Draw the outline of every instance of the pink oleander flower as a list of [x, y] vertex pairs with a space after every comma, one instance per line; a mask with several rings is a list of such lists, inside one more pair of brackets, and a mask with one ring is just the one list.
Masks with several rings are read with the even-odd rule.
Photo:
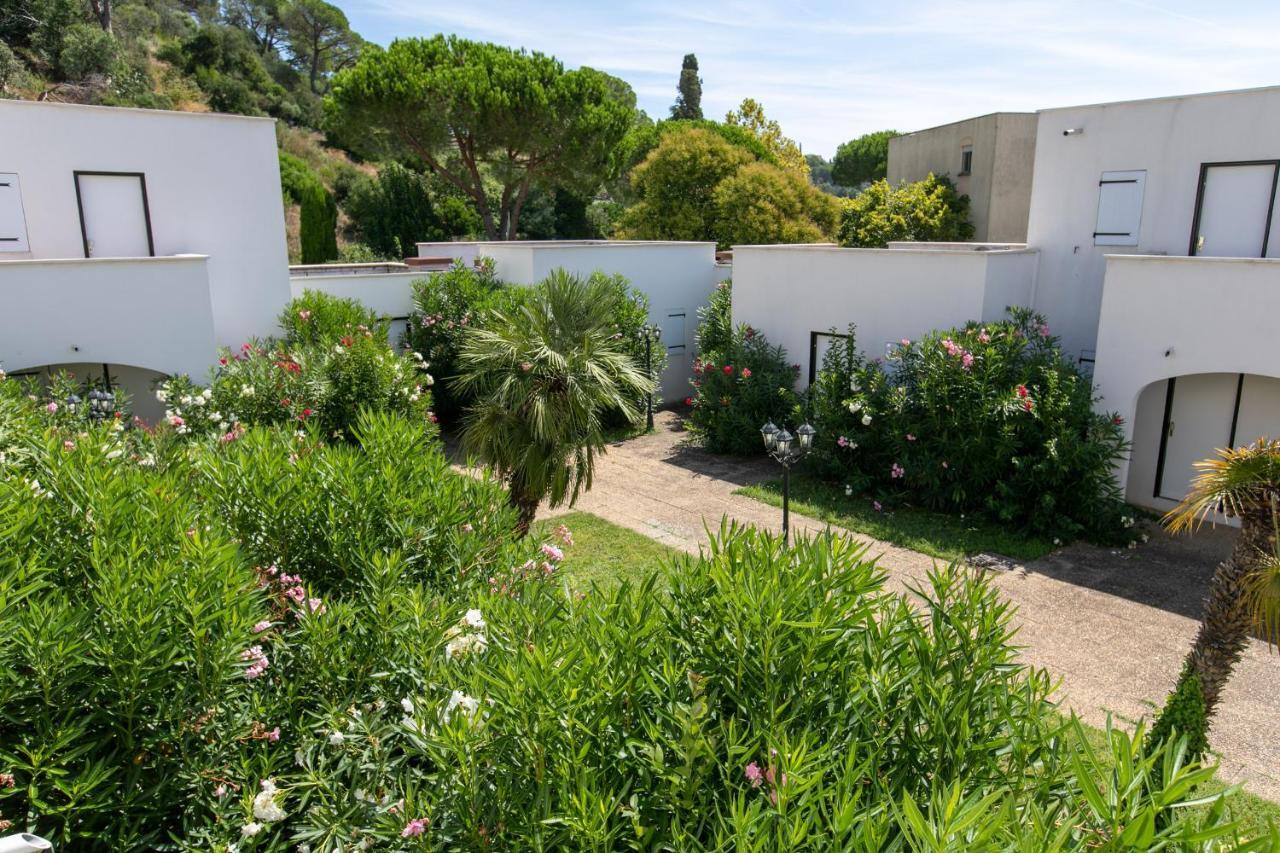
[[849, 446], [849, 441], [846, 436], [842, 435], [838, 437], [836, 442], [838, 447], [845, 448]]
[[881, 503], [877, 500], [873, 500], [873, 509], [877, 512], [882, 512], [882, 507]]
[[262, 620], [255, 624], [252, 629], [252, 632], [256, 634], [264, 632], [268, 630], [273, 626], [270, 620]]
[[905, 438], [908, 442], [912, 442], [916, 441], [915, 435], [910, 433], [905, 434]]
[[307, 607], [310, 613], [317, 615], [324, 615], [327, 611], [327, 607], [320, 598], [309, 598], [307, 601]]
[[473, 525], [469, 522], [462, 524], [462, 531], [468, 533], [475, 531]]
[[970, 353], [966, 352], [962, 356], [962, 366], [966, 369], [971, 368], [974, 361], [974, 357]]
[[904, 338], [899, 341], [901, 347], [906, 348], [911, 346], [911, 342], [908, 338]]
[[1033, 401], [1031, 399], [1027, 399], [1023, 401], [1023, 409], [1028, 412], [1032, 411], [1034, 407]]
[[1038, 328], [1039, 335], [1043, 338], [1047, 338], [1050, 334], [1050, 330], [1048, 324], [1041, 324]]
[[424, 833], [429, 821], [428, 819], [420, 818], [409, 821], [401, 831], [401, 837], [406, 838], [420, 836]]
[[748, 367], [743, 367], [740, 372], [741, 377], [745, 379], [750, 378], [752, 372]]
[[300, 586], [294, 586], [285, 590], [285, 595], [296, 602], [301, 603], [306, 597], [306, 592], [304, 588]]
[[555, 534], [556, 537], [564, 547], [572, 547], [573, 543], [572, 534], [567, 525], [562, 524], [557, 527]]
[[731, 375], [734, 369], [732, 365], [726, 364], [723, 368], [723, 373], [726, 375]]
[[70, 451], [75, 449], [76, 445], [74, 441], [70, 440], [64, 440], [63, 445], [64, 451]]
[[298, 316], [301, 321], [306, 322], [310, 319], [312, 312], [309, 310], [304, 309], [298, 311]]
[[984, 328], [978, 336], [979, 343], [988, 344], [991, 339], [989, 335]]
[[53, 414], [57, 412], [58, 408], [58, 404], [55, 402], [49, 402], [45, 408], [48, 413]]
[[281, 736], [281, 728], [278, 726], [266, 733], [267, 740], [271, 742], [278, 742]]
[[541, 547], [542, 552], [550, 561], [557, 562], [563, 559], [563, 552], [555, 546], [545, 542]]
[[1124, 418], [1118, 415], [1114, 415], [1111, 419], [1111, 423], [1114, 425], [1119, 426], [1124, 424]]
[[686, 397], [684, 401], [684, 405], [691, 407], [694, 405], [694, 401], [692, 397]]
[[948, 461], [944, 460], [941, 464], [941, 467], [945, 469], [949, 469], [949, 465]]
[[752, 760], [744, 769], [744, 774], [753, 787], [759, 788], [763, 780], [763, 775], [761, 770], [756, 762]]
[[532, 370], [533, 365], [528, 362], [521, 362], [520, 369], [524, 372], [528, 372]]
[[0, 773], [0, 788], [15, 788], [16, 782], [14, 775], [10, 773]]
[[225, 784], [220, 784], [215, 787], [214, 792], [213, 792], [215, 796], [220, 798], [226, 795], [227, 791], [227, 788]]
[[1018, 397], [1024, 399], [1028, 398], [1029, 395], [1029, 391], [1025, 385], [1019, 384], [1016, 388], [1016, 392]]
[[905, 471], [903, 467], [896, 462], [894, 462], [891, 466], [890, 472], [893, 479], [899, 479], [905, 477]]

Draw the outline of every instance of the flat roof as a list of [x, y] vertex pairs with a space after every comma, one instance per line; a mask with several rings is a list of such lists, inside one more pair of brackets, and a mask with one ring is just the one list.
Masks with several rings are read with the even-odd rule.
[[1040, 113], [1123, 105], [1208, 97], [1249, 94], [1258, 94], [1280, 91], [1280, 85], [1270, 85], [1257, 87], [1162, 96], [1114, 101], [1046, 108], [1037, 111]]
[[997, 111], [990, 113], [974, 116], [899, 134], [892, 138], [899, 138], [937, 130], [959, 124], [969, 122], [1006, 115], [1011, 116], [1035, 116], [1037, 112], [1005, 111]]
[[192, 117], [205, 120], [214, 119], [225, 119], [246, 121], [275, 123], [276, 119], [265, 116], [249, 116], [231, 113], [178, 111], [133, 107], [70, 103], [50, 101], [36, 101], [16, 99], [0, 99], [0, 109], [12, 105], [19, 105], [29, 108], [96, 111], [117, 113], [124, 112], [144, 114], [150, 116], [173, 116]]

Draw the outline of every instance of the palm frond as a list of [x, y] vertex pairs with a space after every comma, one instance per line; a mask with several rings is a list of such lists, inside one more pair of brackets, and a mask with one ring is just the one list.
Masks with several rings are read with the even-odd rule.
[[1251, 507], [1265, 504], [1280, 492], [1280, 440], [1261, 438], [1246, 447], [1217, 449], [1217, 457], [1194, 463], [1198, 473], [1192, 483], [1190, 490], [1180, 503], [1163, 516], [1165, 525], [1174, 532], [1197, 528], [1212, 513], [1219, 511], [1239, 517]]

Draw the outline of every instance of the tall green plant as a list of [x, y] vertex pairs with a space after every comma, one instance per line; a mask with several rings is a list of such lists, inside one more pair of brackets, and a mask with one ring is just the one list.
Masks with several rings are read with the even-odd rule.
[[459, 353], [460, 374], [453, 387], [477, 400], [467, 412], [463, 434], [464, 447], [496, 472], [509, 488], [509, 500], [519, 513], [517, 529], [526, 534], [543, 499], [553, 506], [574, 502], [582, 491], [590, 488], [597, 454], [605, 452], [605, 415], [614, 410], [633, 422], [639, 418], [637, 402], [652, 389], [652, 383], [641, 371], [612, 327], [617, 311], [618, 291], [609, 280], [597, 277], [585, 280], [557, 270], [536, 288], [522, 307], [512, 312], [494, 311], [484, 328], [468, 328]]

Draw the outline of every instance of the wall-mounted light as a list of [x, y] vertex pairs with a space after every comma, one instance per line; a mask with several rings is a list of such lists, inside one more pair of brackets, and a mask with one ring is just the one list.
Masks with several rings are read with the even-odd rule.
[[1064, 136], [1080, 135], [1084, 133], [1084, 128], [1080, 127], [1076, 128], [1069, 128], [1064, 130], [1063, 133]]

